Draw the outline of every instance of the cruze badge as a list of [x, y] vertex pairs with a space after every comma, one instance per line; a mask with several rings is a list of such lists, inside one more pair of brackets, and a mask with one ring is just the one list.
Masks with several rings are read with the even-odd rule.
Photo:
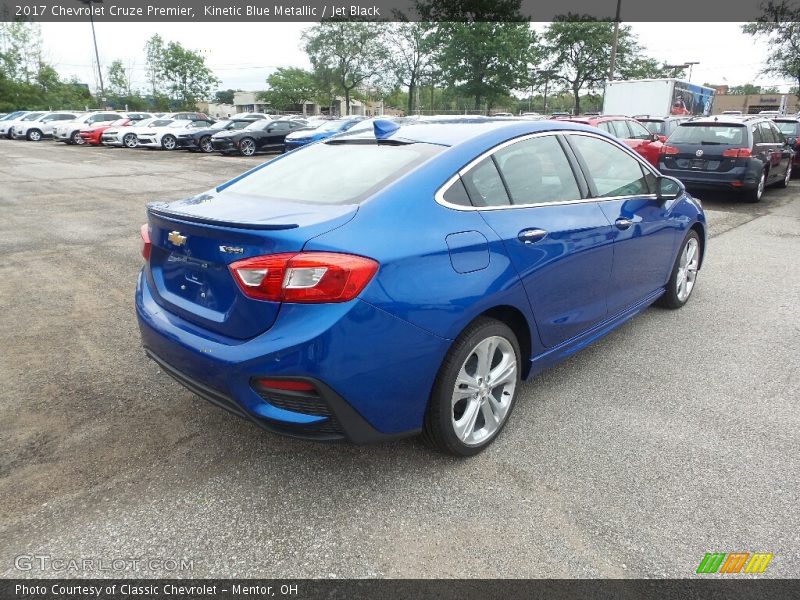
[[241, 254], [243, 253], [243, 248], [235, 246], [219, 245], [219, 250], [224, 253], [228, 253]]
[[182, 246], [186, 243], [187, 237], [183, 235], [177, 231], [171, 231], [168, 235], [167, 240], [176, 246]]
[[696, 156], [699, 157], [703, 156], [704, 153], [702, 149], [698, 149], [695, 153]]

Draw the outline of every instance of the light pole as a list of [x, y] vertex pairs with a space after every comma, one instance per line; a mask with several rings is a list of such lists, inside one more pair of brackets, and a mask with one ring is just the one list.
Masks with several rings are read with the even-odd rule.
[[689, 68], [688, 76], [687, 78], [688, 82], [691, 82], [692, 68], [693, 65], [701, 64], [697, 61], [688, 61], [684, 64]]
[[616, 13], [614, 25], [614, 29], [613, 42], [610, 57], [609, 78], [608, 76], [609, 81], [614, 81], [614, 76], [618, 41], [621, 6], [621, 0], [617, 0]]
[[555, 70], [549, 69], [543, 70], [535, 70], [537, 74], [544, 77], [543, 104], [543, 109], [542, 114], [547, 114], [547, 103], [548, 87], [549, 81], [556, 72]]
[[100, 90], [100, 97], [104, 102], [104, 87], [101, 64], [100, 63], [99, 55], [94, 24], [92, 10], [92, 3], [102, 3], [104, 0], [77, 0], [80, 2], [87, 5], [89, 9], [89, 13], [92, 31], [97, 66]]

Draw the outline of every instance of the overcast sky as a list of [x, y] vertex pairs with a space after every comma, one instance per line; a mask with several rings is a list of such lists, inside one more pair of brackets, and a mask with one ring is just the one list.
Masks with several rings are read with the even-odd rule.
[[[130, 68], [135, 87], [145, 87], [145, 65], [143, 49], [146, 39], [157, 32], [167, 41], [178, 41], [186, 47], [200, 51], [206, 56], [208, 65], [222, 81], [220, 89], [263, 90], [266, 76], [278, 66], [310, 67], [306, 54], [300, 49], [301, 33], [312, 23], [95, 23], [101, 62], [105, 67], [113, 60], [119, 58]], [[737, 85], [753, 82], [763, 85], [777, 85], [781, 91], [787, 91], [792, 83], [758, 75], [767, 53], [767, 44], [742, 33], [738, 23], [630, 23], [649, 56], [673, 65], [698, 60], [692, 71], [692, 82]], [[42, 23], [42, 30], [46, 58], [65, 76], [75, 76], [95, 88], [96, 80], [90, 23]]]

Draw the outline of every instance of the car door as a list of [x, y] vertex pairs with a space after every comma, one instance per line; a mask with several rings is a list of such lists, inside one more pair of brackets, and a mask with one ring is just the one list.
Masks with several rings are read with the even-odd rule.
[[263, 138], [261, 145], [261, 149], [270, 149], [281, 146], [286, 136], [289, 132], [291, 127], [291, 122], [279, 121], [268, 126], [266, 130], [266, 134]]
[[599, 137], [576, 133], [571, 133], [565, 137], [576, 154], [586, 176], [590, 192], [613, 227], [614, 252], [611, 282], [608, 298], [609, 315], [615, 315], [646, 298], [665, 285], [670, 275], [675, 255], [677, 233], [680, 223], [671, 215], [672, 202], [663, 203], [656, 198], [654, 186], [656, 177], [652, 170], [640, 160], [608, 140]]
[[774, 168], [775, 181], [785, 178], [786, 169], [790, 166], [793, 156], [793, 152], [791, 148], [788, 144], [784, 135], [773, 121], [766, 121], [765, 124], [771, 130], [772, 137], [775, 141], [775, 151], [773, 155], [773, 160], [777, 162], [777, 167], [773, 161], [773, 167], [771, 167], [771, 172]]
[[462, 174], [462, 179], [473, 204], [487, 223], [504, 242], [504, 246], [524, 285], [542, 342], [547, 347], [554, 347], [597, 325], [607, 317], [606, 298], [611, 275], [613, 234], [611, 225], [595, 200], [586, 199], [588, 189], [573, 157], [565, 152], [559, 133], [533, 135], [502, 147]]
[[630, 139], [638, 141], [639, 145], [636, 147], [636, 151], [646, 159], [652, 166], [657, 166], [661, 148], [663, 147], [663, 142], [659, 139], [654, 139], [654, 134], [635, 120], [627, 120], [626, 123], [630, 131]]
[[752, 154], [760, 159], [764, 164], [769, 166], [766, 182], [767, 186], [783, 176], [780, 170], [780, 162], [781, 150], [775, 137], [765, 121], [759, 121], [753, 124], [753, 135], [754, 141]]

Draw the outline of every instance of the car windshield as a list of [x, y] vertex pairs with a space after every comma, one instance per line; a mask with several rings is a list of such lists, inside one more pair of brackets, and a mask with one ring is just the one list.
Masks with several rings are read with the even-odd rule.
[[169, 125], [174, 121], [170, 119], [162, 119], [160, 120], [155, 120], [149, 123], [146, 123], [147, 126], [154, 127], [164, 127]]
[[641, 122], [649, 132], [661, 135], [664, 134], [665, 124], [663, 121], [641, 121]]
[[667, 143], [675, 143], [709, 145], [727, 145], [740, 144], [744, 143], [745, 126], [741, 125], [718, 125], [696, 124], [683, 124], [677, 128], [669, 138]]
[[109, 126], [121, 126], [125, 124], [125, 123], [129, 121], [129, 119], [123, 118], [112, 122]]
[[[234, 183], [224, 190], [253, 197], [314, 204], [349, 204], [360, 203], [379, 190], [442, 150], [442, 146], [420, 143], [396, 145], [368, 143], [318, 144], [309, 147], [302, 152], [289, 154], [271, 163]], [[308, 176], [308, 164], [314, 164], [313, 178]]]
[[46, 113], [41, 112], [38, 112], [36, 113], [32, 113], [26, 116], [21, 119], [23, 121], [31, 121], [37, 119]]
[[188, 120], [176, 120], [178, 121], [174, 121], [168, 126], [171, 128], [184, 128], [192, 124], [192, 121]]
[[349, 121], [343, 120], [338, 120], [332, 121], [323, 122], [320, 126], [316, 127], [316, 131], [337, 131], [343, 128]]
[[775, 123], [779, 130], [786, 136], [794, 136], [797, 123], [796, 121], [776, 121]]
[[222, 120], [216, 122], [212, 124], [209, 128], [215, 130], [219, 130], [224, 129], [229, 125], [235, 121], [229, 120]]

